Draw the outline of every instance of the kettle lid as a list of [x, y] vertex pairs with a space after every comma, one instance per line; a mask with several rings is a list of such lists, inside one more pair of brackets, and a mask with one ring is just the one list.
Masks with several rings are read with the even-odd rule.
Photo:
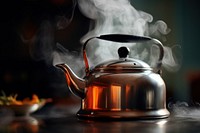
[[140, 60], [136, 59], [128, 58], [128, 55], [130, 50], [126, 47], [123, 46], [118, 49], [119, 59], [117, 60], [118, 59], [107, 61], [98, 65], [93, 69], [96, 70], [118, 70], [116, 71], [121, 70], [128, 70], [133, 71], [140, 70], [138, 71], [148, 70], [152, 70], [150, 66], [146, 63]]

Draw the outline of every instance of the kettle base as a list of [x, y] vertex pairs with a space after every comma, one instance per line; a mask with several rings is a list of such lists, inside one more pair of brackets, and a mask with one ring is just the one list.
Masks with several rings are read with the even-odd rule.
[[135, 110], [115, 111], [105, 110], [107, 111], [97, 110], [79, 110], [77, 113], [78, 118], [83, 119], [104, 119], [109, 120], [107, 119], [114, 120], [118, 120], [135, 119], [160, 119], [169, 117], [170, 114], [168, 110], [166, 109], [160, 109], [158, 110]]

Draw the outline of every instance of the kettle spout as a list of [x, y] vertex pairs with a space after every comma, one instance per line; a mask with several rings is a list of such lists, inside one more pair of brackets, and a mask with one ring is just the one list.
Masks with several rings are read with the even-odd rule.
[[78, 77], [71, 69], [67, 64], [58, 64], [55, 66], [62, 69], [65, 74], [67, 83], [70, 90], [73, 94], [83, 99], [85, 96], [84, 90], [85, 86], [85, 80]]

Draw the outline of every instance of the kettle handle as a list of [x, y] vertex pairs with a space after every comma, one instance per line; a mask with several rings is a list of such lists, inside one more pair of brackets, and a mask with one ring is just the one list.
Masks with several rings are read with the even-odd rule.
[[89, 65], [87, 56], [86, 51], [86, 46], [90, 40], [95, 39], [95, 38], [109, 41], [125, 43], [129, 43], [133, 42], [133, 43], [144, 41], [152, 41], [159, 47], [160, 51], [159, 57], [157, 63], [156, 72], [159, 73], [160, 73], [162, 62], [164, 55], [164, 48], [162, 43], [158, 40], [157, 39], [144, 36], [127, 35], [125, 34], [105, 34], [107, 35], [102, 35], [94, 37], [92, 37], [85, 41], [85, 42], [83, 46], [83, 56], [85, 64], [86, 69], [85, 70], [87, 75], [89, 71]]

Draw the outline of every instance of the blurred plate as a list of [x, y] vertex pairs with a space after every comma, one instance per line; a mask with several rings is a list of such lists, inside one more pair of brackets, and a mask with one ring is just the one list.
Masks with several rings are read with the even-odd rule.
[[31, 104], [15, 105], [0, 105], [0, 109], [7, 109], [11, 111], [17, 116], [21, 116], [28, 115], [42, 108], [45, 104], [45, 102], [41, 102], [39, 103]]

